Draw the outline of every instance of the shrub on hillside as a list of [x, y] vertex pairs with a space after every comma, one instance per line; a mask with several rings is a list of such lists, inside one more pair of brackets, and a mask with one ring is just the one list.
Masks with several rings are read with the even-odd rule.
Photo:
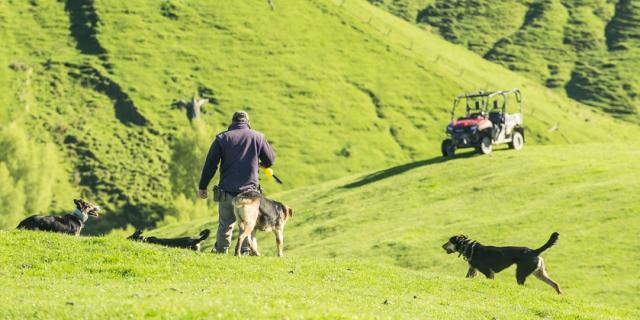
[[172, 148], [171, 162], [169, 165], [172, 188], [174, 195], [183, 194], [192, 199], [195, 199], [199, 180], [199, 176], [207, 153], [214, 136], [205, 123], [196, 119], [191, 126], [183, 129], [178, 133], [173, 143]]
[[193, 199], [189, 198], [183, 194], [178, 194], [174, 199], [170, 212], [166, 215], [164, 220], [157, 225], [166, 225], [181, 221], [188, 221], [199, 218], [206, 217], [212, 217], [217, 216], [217, 208], [212, 208], [207, 205], [211, 202], [200, 199]]
[[2, 214], [0, 216], [0, 227], [5, 228], [9, 228], [12, 222], [16, 221], [23, 216], [25, 200], [24, 194], [19, 191], [24, 189], [21, 182], [16, 182], [11, 175], [11, 173], [4, 162], [0, 162], [0, 210], [2, 210]]
[[198, 119], [194, 119], [191, 127], [187, 127], [181, 130], [177, 135], [173, 143], [172, 148], [171, 163], [169, 164], [170, 176], [174, 199], [171, 217], [172, 216], [179, 220], [187, 220], [211, 213], [205, 201], [198, 199], [196, 195], [201, 171], [206, 156], [214, 136], [213, 131], [203, 122]]
[[35, 214], [49, 214], [56, 211], [69, 210], [70, 201], [75, 195], [68, 180], [68, 175], [62, 164], [61, 159], [55, 146], [50, 143], [40, 143], [31, 139], [24, 130], [16, 124], [12, 124], [0, 131], [0, 181], [0, 228], [12, 228], [25, 216]]

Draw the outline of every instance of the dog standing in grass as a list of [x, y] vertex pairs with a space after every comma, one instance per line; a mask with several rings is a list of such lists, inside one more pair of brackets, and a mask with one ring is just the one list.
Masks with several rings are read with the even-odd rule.
[[79, 237], [79, 235], [89, 217], [98, 217], [100, 208], [96, 205], [85, 201], [81, 199], [75, 199], [74, 202], [76, 208], [72, 213], [61, 216], [43, 216], [35, 215], [25, 219], [18, 224], [17, 229], [36, 230], [47, 231], [71, 234]]
[[441, 247], [449, 254], [457, 252], [467, 260], [469, 267], [466, 277], [473, 278], [479, 271], [489, 279], [493, 279], [495, 274], [505, 269], [514, 264], [517, 266], [516, 273], [516, 277], [518, 285], [524, 285], [527, 277], [533, 273], [537, 278], [551, 286], [558, 294], [562, 293], [559, 285], [548, 276], [543, 258], [539, 256], [546, 250], [552, 247], [557, 241], [559, 237], [558, 233], [554, 232], [546, 243], [537, 249], [532, 249], [525, 247], [499, 247], [482, 245], [478, 242], [471, 239], [464, 235], [457, 235], [452, 237]]
[[241, 230], [243, 230], [239, 236], [235, 250], [235, 255], [241, 255], [241, 244], [247, 239], [253, 255], [260, 256], [256, 236], [256, 230], [269, 231], [273, 231], [276, 237], [277, 253], [279, 257], [283, 257], [284, 233], [284, 228], [287, 221], [293, 214], [293, 209], [279, 202], [267, 198], [257, 191], [248, 191], [239, 194], [232, 199], [234, 214]]

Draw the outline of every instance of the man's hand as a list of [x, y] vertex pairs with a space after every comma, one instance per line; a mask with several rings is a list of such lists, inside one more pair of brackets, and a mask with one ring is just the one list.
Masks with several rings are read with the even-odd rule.
[[208, 195], [208, 191], [205, 189], [206, 190], [201, 189], [199, 190], [198, 191], [198, 196], [202, 199], [207, 199]]

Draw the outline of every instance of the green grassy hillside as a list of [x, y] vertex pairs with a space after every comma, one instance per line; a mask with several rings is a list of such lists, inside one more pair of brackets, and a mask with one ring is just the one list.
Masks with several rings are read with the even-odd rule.
[[[549, 1], [331, 0], [275, 0], [273, 9], [268, 1], [106, 0], [0, 1], [0, 207], [0, 228], [12, 228], [25, 214], [62, 212], [78, 195], [95, 201], [105, 209], [102, 218], [90, 220], [84, 232], [105, 237], [76, 237], [21, 231], [0, 231], [0, 318], [258, 318], [611, 319], [640, 317], [640, 255], [636, 249], [640, 222], [640, 174], [637, 115], [637, 4], [629, 0]], [[292, 206], [296, 212], [287, 227], [284, 259], [276, 259], [273, 235], [259, 234], [261, 251], [269, 257], [236, 257], [208, 254], [214, 240], [207, 240], [202, 254], [125, 241], [134, 227], [156, 228], [145, 233], [160, 236], [196, 235], [202, 228], [216, 229], [214, 202], [195, 199], [196, 180], [212, 137], [226, 128], [233, 110], [249, 110], [253, 128], [264, 131], [279, 155], [275, 168], [285, 185], [262, 179], [267, 194]], [[500, 148], [487, 157], [464, 152], [450, 161], [438, 156], [452, 98], [463, 91], [507, 89], [521, 88], [525, 103], [526, 148], [518, 152]], [[454, 255], [446, 255], [440, 246], [451, 236], [462, 232], [485, 244], [540, 246], [556, 230], [561, 241], [544, 255], [550, 275], [566, 292], [558, 298], [549, 287], [532, 277], [524, 287], [516, 286], [513, 268], [498, 275], [496, 280], [464, 279], [466, 264]], [[197, 117], [185, 105], [193, 97], [209, 99]], [[420, 25], [409, 19], [420, 11]]]
[[[640, 165], [636, 160], [640, 155], [640, 145], [590, 144], [571, 146], [526, 147], [520, 152], [506, 150], [496, 151], [490, 156], [463, 155], [457, 159], [446, 161], [439, 157], [429, 158], [373, 172], [367, 175], [350, 177], [315, 186], [283, 193], [275, 196], [296, 209], [296, 214], [287, 226], [285, 252], [290, 257], [354, 258], [371, 260], [380, 265], [394, 265], [408, 270], [431, 272], [443, 276], [463, 278], [467, 269], [466, 263], [454, 255], [446, 255], [441, 246], [453, 235], [463, 233], [485, 244], [494, 245], [522, 245], [536, 248], [543, 244], [554, 230], [561, 234], [559, 243], [544, 255], [551, 277], [561, 284], [567, 297], [577, 297], [616, 308], [631, 308], [637, 312], [640, 301], [635, 293], [640, 287], [640, 256], [635, 249], [640, 222], [637, 212], [640, 208]], [[155, 234], [169, 236], [186, 234], [195, 235], [204, 226], [214, 228], [214, 217], [185, 224], [173, 225], [156, 230]], [[515, 268], [499, 273], [496, 282], [515, 287]], [[263, 253], [273, 254], [274, 236], [265, 233], [260, 239]], [[526, 286], [546, 293], [553, 292], [551, 288], [532, 277]], [[475, 282], [486, 283], [485, 279], [474, 279]]]
[[499, 1], [475, 0], [437, 0], [371, 1], [376, 4], [383, 3], [382, 7], [407, 20], [427, 25], [451, 42], [463, 45], [490, 60], [527, 75], [549, 87], [564, 91], [572, 98], [584, 103], [601, 108], [614, 115], [637, 122], [640, 102], [640, 79], [635, 71], [639, 68], [637, 62], [640, 57], [640, 6], [637, 1], [625, 0], [614, 1], [604, 0], [521, 0]]
[[497, 318], [520, 319], [546, 318], [563, 319], [614, 319], [632, 316], [627, 310], [601, 307], [572, 296], [558, 296], [546, 291], [512, 286], [498, 282], [470, 281], [453, 276], [406, 270], [398, 267], [376, 265], [354, 259], [336, 259], [305, 257], [279, 259], [275, 258], [229, 257], [210, 254], [197, 254], [187, 250], [167, 249], [111, 237], [83, 238], [32, 232], [0, 232], [0, 278], [3, 288], [0, 298], [0, 317], [6, 319], [44, 318], [77, 319], [147, 318], [152, 319], [209, 319], [218, 318], [235, 319], [258, 318], [280, 319], [286, 318], [333, 319], [353, 318], [366, 319], [392, 318], [477, 319]]
[[[265, 187], [272, 192], [334, 179], [346, 175], [424, 158], [438, 150], [452, 96], [466, 90], [522, 88], [525, 95], [527, 125], [531, 130], [527, 141], [535, 145], [632, 139], [640, 133], [639, 127], [623, 124], [522, 77], [362, 1], [278, 1], [274, 11], [265, 1], [239, 2], [144, 1], [70, 1], [1, 1], [0, 5], [0, 69], [0, 104], [0, 124], [19, 123], [35, 141], [56, 143], [60, 149], [69, 181], [79, 186], [79, 192], [105, 206], [107, 217], [91, 231], [98, 232], [132, 223], [138, 226], [151, 225], [176, 212], [175, 199], [188, 188], [176, 189], [178, 169], [188, 167], [192, 176], [181, 184], [193, 187], [208, 140], [227, 126], [232, 110], [247, 109], [253, 118], [253, 127], [266, 133], [280, 156], [275, 169], [286, 182], [284, 188], [265, 180]], [[186, 147], [192, 157], [180, 158], [185, 149], [180, 138], [194, 133], [186, 112], [175, 102], [190, 99], [195, 95], [210, 99], [198, 121], [203, 124], [195, 144]]]

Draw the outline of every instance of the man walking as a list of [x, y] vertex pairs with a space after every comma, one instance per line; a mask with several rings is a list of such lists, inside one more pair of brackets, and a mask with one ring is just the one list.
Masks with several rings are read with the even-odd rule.
[[[263, 134], [250, 128], [249, 123], [249, 115], [243, 111], [234, 112], [231, 124], [227, 130], [217, 135], [210, 148], [203, 168], [199, 185], [199, 197], [205, 199], [208, 195], [207, 188], [220, 163], [220, 172], [219, 185], [214, 188], [214, 200], [218, 202], [219, 223], [214, 251], [220, 253], [226, 253], [230, 245], [234, 226], [236, 221], [232, 203], [233, 197], [242, 192], [250, 190], [260, 190], [258, 179], [259, 166], [267, 168], [271, 167], [275, 160], [275, 153]], [[242, 243], [242, 252], [250, 252], [247, 240]]]

